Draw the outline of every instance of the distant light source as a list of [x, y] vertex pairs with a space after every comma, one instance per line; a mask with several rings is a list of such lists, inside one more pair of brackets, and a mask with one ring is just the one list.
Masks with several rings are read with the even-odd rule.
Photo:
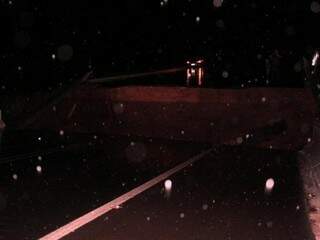
[[166, 180], [164, 184], [166, 192], [167, 191], [171, 191], [172, 189], [172, 181], [168, 179], [169, 180]]
[[40, 174], [42, 172], [42, 168], [39, 164], [36, 168], [37, 172]]
[[187, 85], [194, 85], [195, 82], [197, 86], [201, 86], [203, 83], [204, 74], [204, 70], [203, 65], [204, 61], [203, 59], [199, 59], [195, 61], [188, 61], [186, 62], [187, 66]]
[[273, 190], [275, 183], [274, 179], [273, 178], [269, 178], [269, 180], [268, 178], [265, 184], [265, 192], [267, 193], [271, 193], [272, 189]]
[[319, 58], [319, 54], [317, 51], [313, 57], [312, 62], [312, 66], [315, 66]]

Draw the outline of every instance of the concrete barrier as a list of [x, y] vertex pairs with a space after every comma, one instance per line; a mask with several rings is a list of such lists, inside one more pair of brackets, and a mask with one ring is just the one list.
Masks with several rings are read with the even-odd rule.
[[254, 134], [255, 130], [280, 121], [285, 122], [287, 128], [279, 134], [256, 144], [262, 147], [289, 149], [300, 149], [306, 144], [312, 133], [312, 125], [316, 112], [316, 108], [311, 92], [305, 89], [254, 88], [241, 90], [225, 89], [213, 89], [174, 87], [133, 87], [106, 88], [87, 86], [83, 86], [64, 98], [59, 104], [48, 109], [29, 127], [35, 129], [52, 129], [57, 130], [62, 129], [73, 132], [89, 132], [118, 135], [131, 135], [148, 137], [203, 142], [210, 142], [214, 144], [228, 144], [232, 142], [241, 144], [246, 137], [255, 138]]

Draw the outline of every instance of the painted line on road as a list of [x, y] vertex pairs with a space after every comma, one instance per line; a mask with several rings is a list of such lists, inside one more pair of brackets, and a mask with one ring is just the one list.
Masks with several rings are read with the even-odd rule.
[[210, 149], [205, 151], [193, 157], [186, 161], [167, 171], [152, 179], [137, 187], [117, 198], [99, 207], [76, 219], [67, 224], [48, 234], [38, 239], [40, 240], [58, 240], [75, 231], [81, 227], [89, 223], [108, 212], [116, 208], [120, 205], [152, 187], [171, 176], [172, 175], [204, 157], [205, 156], [210, 153], [214, 149]]

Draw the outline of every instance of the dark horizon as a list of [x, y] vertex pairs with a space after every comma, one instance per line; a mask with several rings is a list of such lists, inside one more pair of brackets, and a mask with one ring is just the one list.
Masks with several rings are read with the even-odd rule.
[[59, 86], [80, 77], [89, 70], [93, 70], [98, 77], [122, 73], [142, 72], [180, 66], [191, 57], [200, 57], [206, 60], [208, 69], [219, 72], [226, 70], [230, 72], [230, 78], [239, 84], [257, 78], [263, 82], [265, 60], [277, 49], [282, 53], [284, 74], [277, 86], [301, 86], [302, 79], [294, 71], [294, 67], [304, 55], [310, 57], [318, 46], [319, 39], [313, 27], [320, 19], [320, 7], [318, 2], [312, 1], [245, 1], [223, 1], [220, 7], [218, 1], [136, 1], [110, 1], [98, 4], [87, 1], [69, 1], [64, 3], [35, 1], [31, 2], [7, 0], [2, 2], [3, 8], [1, 8], [3, 34], [5, 42], [1, 51], [1, 58], [3, 69], [1, 91], [17, 89], [42, 89]]

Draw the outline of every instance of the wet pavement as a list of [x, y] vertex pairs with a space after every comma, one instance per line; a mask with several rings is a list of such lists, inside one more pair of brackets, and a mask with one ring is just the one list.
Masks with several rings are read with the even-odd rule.
[[93, 134], [84, 134], [72, 135], [62, 130], [58, 132], [5, 132], [0, 158], [0, 239], [20, 240], [25, 239], [36, 239], [77, 217], [124, 193], [197, 153], [207, 146], [203, 145], [196, 145], [184, 142], [164, 142], [160, 140], [129, 137], [100, 136]]
[[[173, 185], [170, 197], [166, 196], [163, 186], [163, 182], [124, 204], [118, 209], [113, 210], [91, 223], [62, 239], [70, 240], [101, 239], [222, 239], [312, 239], [305, 212], [296, 157], [294, 153], [275, 151], [265, 151], [254, 149], [224, 147], [217, 150], [208, 156], [171, 178]], [[276, 185], [270, 194], [265, 193], [265, 183], [268, 178], [273, 178]]]
[[[303, 196], [296, 155], [294, 152], [258, 149], [248, 146], [237, 147], [219, 146], [212, 153], [171, 177], [173, 187], [170, 195], [164, 191], [162, 182], [123, 204], [121, 208], [113, 210], [64, 238], [72, 240], [93, 239], [194, 239], [312, 239], [304, 207]], [[0, 164], [1, 168], [0, 183], [0, 239], [36, 239], [66, 224], [76, 218], [114, 199], [206, 149], [211, 146], [184, 142], [164, 142], [160, 140], [139, 138], [90, 135], [72, 135], [60, 132], [6, 132], [3, 141]], [[275, 186], [271, 194], [265, 193], [265, 182], [270, 178], [274, 179]]]

